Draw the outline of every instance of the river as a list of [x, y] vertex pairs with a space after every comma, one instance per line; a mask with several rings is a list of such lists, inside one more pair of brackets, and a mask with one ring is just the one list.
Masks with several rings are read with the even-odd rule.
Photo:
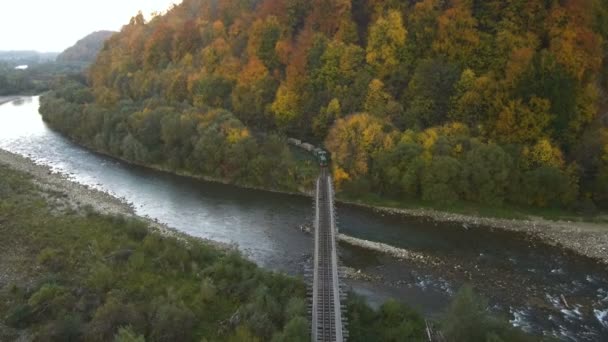
[[[491, 229], [486, 227], [464, 227], [458, 224], [438, 223], [428, 219], [379, 214], [371, 210], [344, 204], [336, 206], [340, 232], [358, 238], [380, 242], [422, 254], [434, 262], [405, 261], [341, 243], [341, 260], [345, 266], [358, 270], [372, 280], [346, 280], [353, 290], [365, 296], [375, 305], [389, 298], [395, 298], [406, 303], [432, 317], [439, 317], [452, 296], [462, 284], [469, 283], [489, 300], [492, 310], [510, 319], [511, 323], [533, 333], [556, 336], [567, 341], [608, 341], [608, 268], [591, 260], [543, 243], [524, 234]], [[311, 257], [312, 236], [300, 229], [312, 223], [312, 199], [302, 196], [279, 194], [190, 179], [132, 165], [94, 153], [75, 144], [46, 126], [38, 113], [39, 97], [26, 97], [0, 106], [0, 148], [26, 156], [38, 163], [47, 165], [76, 181], [109, 193], [133, 204], [137, 214], [150, 217], [191, 235], [235, 245], [249, 258], [263, 267], [296, 275], [303, 275]], [[560, 298], [562, 294], [567, 301], [567, 307]]]

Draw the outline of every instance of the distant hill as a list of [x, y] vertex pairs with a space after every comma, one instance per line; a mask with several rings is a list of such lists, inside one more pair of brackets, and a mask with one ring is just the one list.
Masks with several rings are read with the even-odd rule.
[[116, 32], [110, 31], [98, 31], [93, 33], [92, 33], [80, 40], [73, 46], [67, 49], [57, 57], [57, 62], [77, 62], [90, 64], [94, 61], [98, 53], [102, 48], [106, 40]]

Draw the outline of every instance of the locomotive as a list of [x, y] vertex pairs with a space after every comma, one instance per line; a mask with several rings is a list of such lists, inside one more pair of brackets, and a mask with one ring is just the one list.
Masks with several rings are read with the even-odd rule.
[[317, 149], [315, 152], [315, 155], [319, 164], [320, 167], [327, 167], [329, 163], [329, 155], [327, 151], [321, 149]]

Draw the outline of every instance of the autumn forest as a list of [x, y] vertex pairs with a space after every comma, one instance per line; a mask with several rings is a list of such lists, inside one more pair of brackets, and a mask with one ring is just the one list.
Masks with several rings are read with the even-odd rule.
[[459, 202], [498, 206], [553, 207], [591, 213], [608, 208], [608, 120], [605, 93], [608, 86], [608, 5], [600, 0], [407, 0], [185, 0], [164, 14], [145, 21], [141, 13], [108, 40], [86, 77], [65, 77], [42, 100], [41, 112], [48, 123], [74, 139], [98, 151], [141, 164], [251, 186], [291, 191], [307, 190], [316, 176], [315, 164], [285, 144], [289, 136], [322, 145], [331, 153], [333, 174], [337, 189], [345, 196], [364, 199], [372, 193], [382, 198], [449, 204]]

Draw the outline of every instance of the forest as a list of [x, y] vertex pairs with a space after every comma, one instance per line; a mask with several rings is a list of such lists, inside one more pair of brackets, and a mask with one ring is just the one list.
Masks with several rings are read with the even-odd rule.
[[[24, 64], [18, 61], [4, 61], [0, 60], [0, 96], [9, 95], [33, 95], [48, 91], [56, 78], [62, 75], [80, 72], [83, 68], [72, 65], [62, 64], [60, 65], [53, 62], [30, 62], [30, 64]], [[20, 65], [28, 65], [28, 68], [24, 70], [14, 68]]]
[[284, 143], [288, 136], [322, 144], [331, 152], [334, 180], [341, 195], [360, 199], [373, 194], [381, 198], [449, 205], [460, 202], [482, 205], [564, 209], [591, 214], [608, 208], [608, 117], [606, 113], [608, 5], [602, 0], [389, 0], [185, 0], [164, 14], [147, 21], [139, 14], [107, 41], [85, 79], [70, 76], [55, 85], [54, 91], [43, 97], [41, 111], [46, 121], [75, 140], [103, 152], [138, 163], [255, 186], [292, 191], [306, 188], [314, 177], [311, 162], [301, 158]]

